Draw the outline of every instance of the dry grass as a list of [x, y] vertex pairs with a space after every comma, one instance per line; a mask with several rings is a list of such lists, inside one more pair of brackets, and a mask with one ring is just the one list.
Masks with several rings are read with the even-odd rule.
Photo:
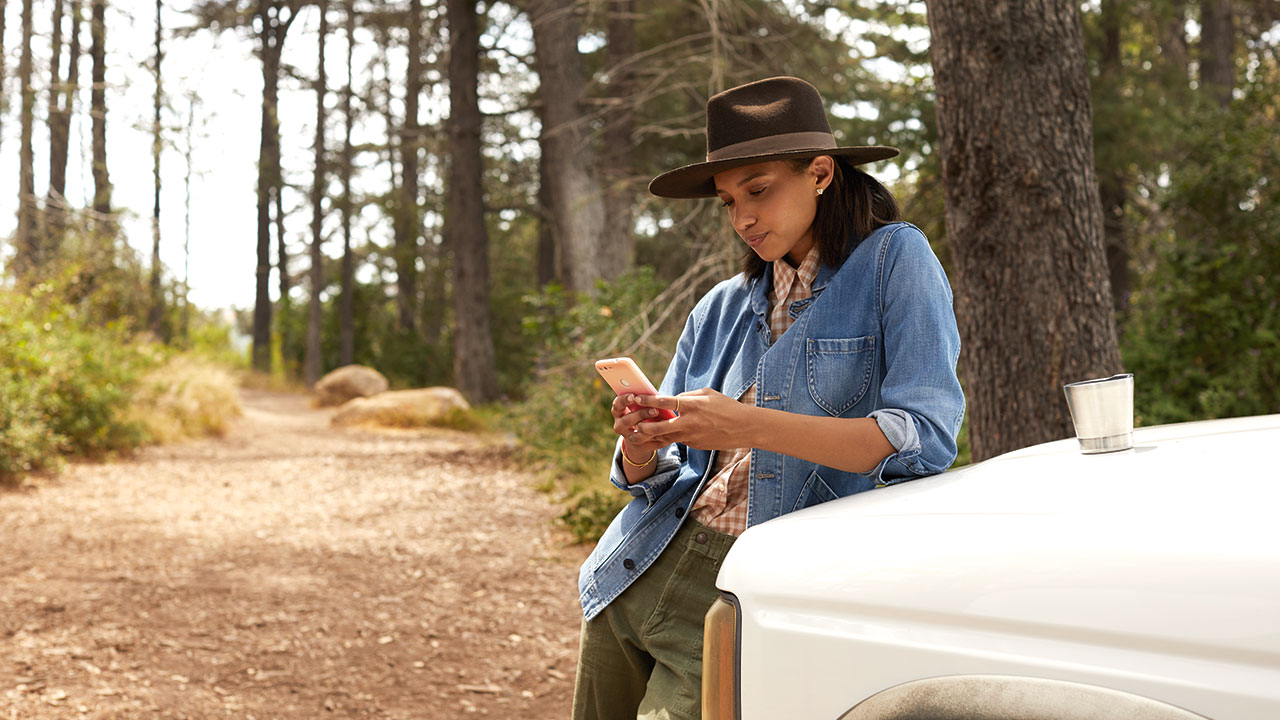
[[241, 415], [236, 378], [225, 368], [187, 356], [176, 356], [146, 375], [129, 411], [130, 419], [141, 423], [152, 442], [166, 444], [189, 438], [225, 435], [232, 419]]

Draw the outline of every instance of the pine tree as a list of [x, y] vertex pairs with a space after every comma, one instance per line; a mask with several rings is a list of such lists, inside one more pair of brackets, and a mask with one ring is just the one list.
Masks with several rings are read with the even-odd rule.
[[969, 399], [970, 441], [974, 460], [1074, 433], [1060, 389], [1064, 383], [1111, 374], [1121, 369], [1102, 234], [1102, 221], [1093, 160], [1090, 100], [1079, 11], [1070, 0], [1047, 0], [1029, 5], [1015, 0], [931, 0], [928, 4], [948, 230], [958, 265], [957, 315], [965, 349], [962, 357]]

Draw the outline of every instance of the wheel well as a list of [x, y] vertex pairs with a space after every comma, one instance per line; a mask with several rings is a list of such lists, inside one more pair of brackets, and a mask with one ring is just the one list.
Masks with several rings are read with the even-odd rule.
[[1126, 720], [1208, 720], [1204, 716], [1152, 699], [1112, 689], [1065, 681], [1029, 677], [994, 675], [959, 675], [930, 678], [908, 682], [884, 690], [860, 702], [841, 716], [839, 720], [1096, 720], [1100, 718], [1122, 718]]

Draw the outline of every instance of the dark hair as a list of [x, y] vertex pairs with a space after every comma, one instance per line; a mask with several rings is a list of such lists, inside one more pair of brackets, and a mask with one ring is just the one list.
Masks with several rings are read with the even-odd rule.
[[[819, 253], [819, 263], [839, 267], [861, 240], [877, 228], [900, 219], [900, 212], [894, 197], [883, 185], [866, 173], [838, 157], [833, 156], [834, 164], [832, 181], [818, 202], [812, 230]], [[768, 264], [749, 248], [743, 258], [742, 272], [749, 278], [762, 276]], [[783, 161], [794, 173], [803, 173], [812, 162], [811, 158]]]

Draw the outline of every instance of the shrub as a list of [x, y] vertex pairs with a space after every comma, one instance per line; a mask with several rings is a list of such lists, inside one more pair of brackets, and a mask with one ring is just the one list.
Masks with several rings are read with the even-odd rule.
[[1200, 115], [1188, 140], [1188, 156], [1172, 174], [1169, 189], [1161, 201], [1172, 226], [1155, 236], [1149, 253], [1155, 265], [1134, 291], [1123, 346], [1126, 366], [1135, 373], [1135, 412], [1143, 424], [1280, 412], [1280, 286], [1275, 279], [1280, 273], [1280, 188], [1280, 148], [1274, 141], [1274, 119], [1280, 111], [1280, 100], [1256, 86], [1222, 112], [1215, 108]]
[[608, 482], [609, 463], [616, 438], [609, 409], [614, 394], [594, 370], [594, 360], [629, 353], [658, 385], [689, 308], [672, 309], [669, 322], [653, 325], [665, 301], [654, 304], [662, 289], [651, 268], [640, 268], [608, 285], [600, 285], [597, 296], [570, 299], [561, 287], [552, 285], [542, 292], [525, 298], [524, 341], [537, 359], [531, 380], [524, 388], [524, 395], [497, 421], [519, 438], [527, 461], [542, 467], [549, 480], [545, 487], [562, 495], [569, 505], [561, 520], [580, 542], [598, 538], [614, 514], [631, 498], [628, 494], [614, 489]]
[[91, 329], [84, 326], [75, 309], [58, 300], [52, 285], [43, 284], [33, 287], [27, 297], [13, 291], [0, 292], [0, 386], [0, 447], [13, 455], [4, 461], [5, 478], [11, 480], [19, 473], [52, 466], [58, 454], [91, 455], [134, 447], [143, 439], [141, 426], [125, 418], [123, 412], [132, 386], [146, 369], [154, 365], [159, 356], [145, 346], [133, 343], [118, 323]]
[[127, 416], [141, 427], [147, 442], [167, 443], [187, 438], [212, 435], [221, 436], [227, 432], [231, 420], [241, 413], [235, 378], [226, 368], [189, 355], [175, 355], [143, 377], [133, 395]]
[[73, 305], [62, 300], [67, 288], [44, 282], [21, 292], [0, 289], [0, 482], [12, 483], [26, 473], [57, 467], [62, 456], [95, 456], [132, 449], [143, 443], [225, 431], [227, 420], [239, 410], [230, 374], [209, 362], [171, 353], [158, 344], [137, 340], [125, 322], [104, 322], [96, 312], [87, 312], [83, 296]]

